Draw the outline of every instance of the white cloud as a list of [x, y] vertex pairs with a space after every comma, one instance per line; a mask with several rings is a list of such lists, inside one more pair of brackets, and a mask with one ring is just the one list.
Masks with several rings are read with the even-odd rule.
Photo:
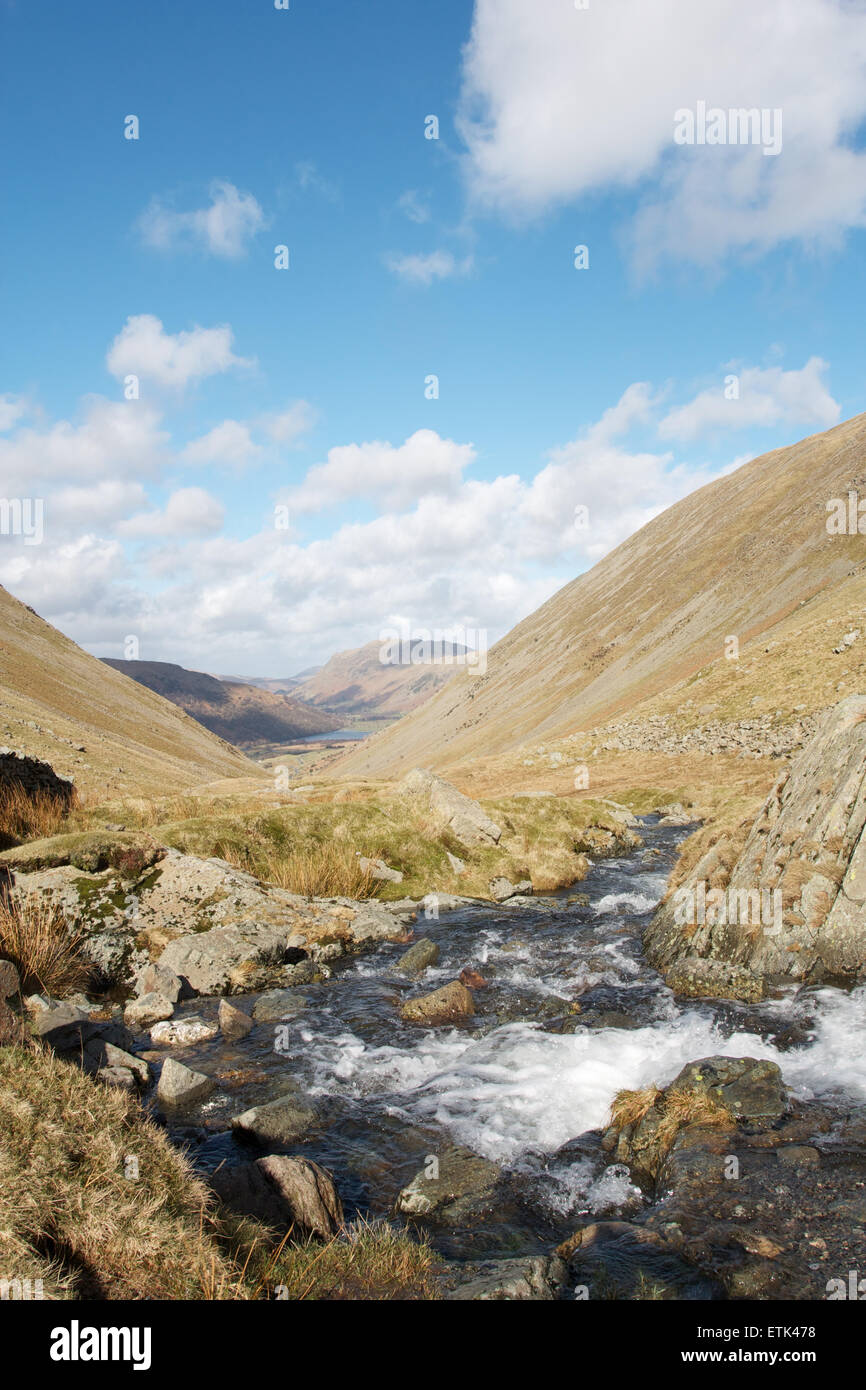
[[211, 203], [203, 208], [180, 213], [168, 207], [159, 198], [154, 198], [139, 220], [139, 228], [143, 241], [152, 248], [167, 251], [186, 248], [203, 249], [208, 253], [226, 259], [237, 259], [245, 255], [250, 241], [265, 223], [264, 211], [251, 193], [242, 193], [229, 181], [213, 181], [210, 190]]
[[205, 329], [197, 326], [190, 330], [172, 334], [166, 332], [161, 321], [153, 315], [143, 314], [128, 318], [124, 327], [110, 346], [106, 359], [107, 368], [117, 379], [132, 374], [140, 376], [145, 384], [149, 382], [160, 386], [181, 389], [188, 384], [235, 367], [252, 367], [253, 361], [235, 356], [232, 351], [233, 333], [228, 325]]
[[385, 262], [388, 269], [401, 278], [411, 283], [428, 286], [436, 280], [468, 275], [472, 269], [474, 262], [471, 255], [459, 260], [449, 251], [437, 250], [430, 253], [400, 255], [393, 252], [385, 257]]
[[430, 221], [431, 215], [428, 203], [423, 195], [414, 189], [408, 189], [400, 197], [397, 202], [398, 207], [411, 222], [421, 225]]
[[[635, 261], [644, 269], [669, 254], [709, 263], [734, 250], [762, 251], [788, 239], [831, 242], [850, 228], [866, 225], [866, 155], [851, 148], [852, 136], [866, 115], [866, 9], [843, 0], [675, 0], [620, 0], [579, 10], [562, 0], [476, 0], [473, 30], [465, 52], [458, 128], [466, 145], [465, 172], [475, 202], [522, 216], [599, 191], [631, 189], [643, 200], [633, 231]], [[759, 146], [676, 146], [673, 140], [675, 111], [695, 108], [698, 100], [720, 108], [764, 108], [783, 111], [783, 149], [777, 157], [766, 157]]]
[[300, 486], [288, 492], [285, 499], [295, 512], [316, 512], [357, 497], [374, 498], [386, 508], [400, 510], [421, 496], [448, 494], [459, 485], [463, 470], [476, 458], [473, 447], [442, 438], [433, 430], [424, 429], [416, 432], [399, 447], [379, 441], [335, 447], [329, 451], [326, 462], [310, 469]]
[[25, 413], [27, 408], [26, 403], [22, 398], [17, 398], [8, 393], [0, 396], [0, 432], [4, 432], [12, 428]]
[[180, 456], [183, 462], [195, 465], [219, 464], [234, 467], [243, 467], [260, 452], [260, 446], [254, 442], [248, 424], [228, 418], [205, 435], [187, 445]]
[[168, 499], [164, 509], [146, 512], [119, 523], [117, 527], [118, 535], [132, 539], [174, 536], [209, 535], [218, 532], [224, 524], [225, 512], [221, 503], [203, 488], [191, 487], [175, 491]]
[[660, 438], [690, 441], [711, 430], [771, 426], [782, 423], [800, 426], [813, 424], [827, 429], [838, 421], [841, 413], [839, 405], [829, 392], [823, 379], [829, 364], [814, 355], [801, 369], [786, 371], [779, 367], [764, 369], [758, 368], [730, 369], [738, 379], [738, 398], [727, 399], [722, 381], [715, 387], [704, 390], [691, 401], [670, 411], [660, 422], [658, 429]]
[[293, 445], [298, 439], [311, 430], [316, 422], [317, 414], [312, 405], [305, 401], [299, 400], [283, 411], [264, 416], [260, 421], [260, 426], [273, 442], [283, 445]]
[[35, 490], [60, 483], [86, 483], [106, 477], [138, 478], [155, 476], [159, 471], [169, 436], [161, 430], [159, 413], [143, 402], [115, 402], [96, 397], [89, 402], [83, 421], [77, 425], [65, 420], [57, 422], [47, 429], [21, 428], [10, 439], [0, 440], [0, 469], [7, 495], [34, 495]]

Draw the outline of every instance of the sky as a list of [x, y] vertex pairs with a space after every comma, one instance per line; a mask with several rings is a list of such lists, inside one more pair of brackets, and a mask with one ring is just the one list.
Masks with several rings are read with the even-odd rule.
[[667, 505], [752, 457], [829, 427], [866, 409], [863, 317], [866, 208], [866, 0], [454, 0], [288, 0], [150, 0], [146, 7], [107, 0], [0, 0], [0, 583], [95, 655], [162, 660], [224, 674], [286, 676], [393, 629], [476, 635], [488, 646]]

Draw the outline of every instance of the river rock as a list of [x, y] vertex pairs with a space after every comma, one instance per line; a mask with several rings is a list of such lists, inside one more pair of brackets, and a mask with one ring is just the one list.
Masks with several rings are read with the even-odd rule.
[[430, 1155], [425, 1166], [399, 1194], [396, 1205], [398, 1212], [448, 1224], [457, 1222], [464, 1216], [489, 1206], [502, 1173], [497, 1164], [459, 1146], [447, 1146], [439, 1153]]
[[96, 1074], [98, 1080], [119, 1089], [134, 1092], [136, 1088], [136, 1081], [132, 1072], [125, 1067], [108, 1067], [99, 1069]]
[[400, 1012], [404, 1020], [429, 1026], [448, 1024], [471, 1019], [474, 1014], [474, 1002], [471, 992], [459, 981], [453, 981], [430, 994], [406, 1001], [402, 1004]]
[[[866, 698], [855, 694], [825, 713], [813, 736], [776, 783], [728, 872], [719, 844], [708, 849], [683, 882], [660, 906], [643, 940], [648, 957], [666, 976], [687, 958], [702, 957], [743, 968], [762, 981], [837, 980], [854, 983], [866, 977]], [[711, 885], [721, 896], [702, 917], [697, 906]], [[676, 977], [682, 987], [691, 975], [702, 987], [693, 965]], [[753, 998], [748, 979], [742, 997]]]
[[207, 1041], [217, 1036], [219, 1030], [217, 1024], [209, 1023], [197, 1016], [157, 1023], [150, 1031], [151, 1041], [158, 1045], [190, 1046], [200, 1042]]
[[146, 1060], [100, 1039], [94, 1038], [85, 1044], [82, 1056], [82, 1063], [85, 1071], [99, 1073], [105, 1070], [115, 1071], [126, 1070], [135, 1081], [142, 1086], [146, 1086], [150, 1079], [150, 1068]]
[[693, 998], [707, 997], [739, 1000], [749, 1002], [758, 1002], [765, 998], [767, 990], [763, 980], [744, 967], [703, 957], [690, 955], [677, 960], [665, 975], [666, 982], [675, 994]]
[[194, 1104], [206, 1098], [213, 1092], [217, 1084], [213, 1078], [187, 1067], [173, 1058], [168, 1058], [163, 1064], [157, 1088], [157, 1098], [164, 1107], [174, 1108]]
[[558, 1253], [568, 1259], [568, 1278], [578, 1299], [650, 1299], [662, 1301], [709, 1300], [724, 1298], [724, 1289], [719, 1281], [691, 1265], [677, 1249], [656, 1232], [626, 1221], [592, 1222], [558, 1248]]
[[439, 946], [427, 937], [415, 943], [401, 958], [397, 965], [397, 969], [407, 975], [421, 975], [430, 965], [435, 965], [439, 958]]
[[92, 1020], [88, 1011], [74, 1004], [65, 1002], [51, 1005], [35, 1014], [32, 1026], [36, 1035], [56, 1052], [80, 1052], [90, 1040], [96, 1039], [109, 1043], [130, 1052], [134, 1044], [133, 1036], [124, 1025], [115, 1020]]
[[432, 814], [442, 829], [447, 829], [466, 846], [498, 844], [502, 831], [483, 810], [479, 803], [461, 793], [452, 785], [427, 770], [415, 768], [398, 785], [398, 794]]
[[256, 1002], [253, 1009], [253, 1017], [257, 1022], [274, 1021], [295, 1016], [306, 1007], [306, 996], [293, 991], [279, 989], [265, 992]]
[[156, 993], [174, 1004], [178, 1003], [182, 990], [182, 983], [179, 977], [165, 966], [157, 962], [148, 964], [138, 974], [135, 984], [136, 993], [139, 998]]
[[162, 994], [148, 993], [128, 1003], [124, 1011], [124, 1021], [129, 1028], [145, 1029], [155, 1024], [172, 1018], [174, 1011], [174, 1004]]
[[299, 1157], [270, 1155], [249, 1163], [220, 1169], [211, 1177], [211, 1185], [223, 1203], [235, 1211], [273, 1226], [296, 1228], [299, 1233], [312, 1234], [328, 1240], [342, 1229], [344, 1222], [343, 1208], [331, 1174], [312, 1161]]
[[249, 1035], [253, 1027], [253, 1020], [243, 1011], [229, 1003], [226, 999], [222, 999], [219, 1006], [218, 1017], [219, 1028], [225, 1038], [230, 1041], [237, 1041]]
[[527, 1257], [485, 1261], [469, 1267], [468, 1275], [453, 1289], [444, 1296], [450, 1301], [555, 1301], [560, 1298], [567, 1282], [567, 1264], [557, 1256], [531, 1256]]
[[491, 896], [495, 902], [502, 902], [517, 895], [520, 890], [504, 876], [498, 876], [489, 881], [489, 888]]
[[263, 1145], [274, 1143], [290, 1144], [303, 1137], [314, 1125], [318, 1118], [317, 1111], [302, 1094], [294, 1092], [251, 1108], [232, 1118], [231, 1125], [235, 1131]]

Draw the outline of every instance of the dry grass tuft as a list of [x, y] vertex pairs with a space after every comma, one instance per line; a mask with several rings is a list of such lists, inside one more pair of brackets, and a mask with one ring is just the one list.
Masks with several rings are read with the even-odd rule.
[[640, 1122], [657, 1103], [664, 1093], [660, 1088], [654, 1085], [650, 1085], [639, 1090], [622, 1090], [617, 1093], [612, 1102], [609, 1125], [618, 1132]]
[[427, 1301], [440, 1298], [435, 1283], [436, 1256], [427, 1243], [419, 1243], [389, 1225], [359, 1221], [324, 1244], [312, 1240], [292, 1246], [284, 1245], [271, 1266], [267, 1282], [274, 1295], [289, 1301]]
[[21, 783], [15, 782], [0, 786], [0, 837], [15, 841], [52, 836], [60, 832], [70, 811], [76, 809], [78, 802], [77, 793], [73, 793], [71, 800], [45, 791], [28, 792]]
[[0, 955], [13, 961], [18, 970], [23, 993], [42, 992], [60, 998], [86, 987], [92, 968], [83, 951], [84, 935], [76, 929], [69, 926], [61, 910], [40, 894], [31, 894], [20, 899], [0, 897]]
[[259, 845], [256, 851], [230, 844], [220, 844], [216, 850], [216, 856], [242, 870], [288, 891], [306, 896], [364, 899], [374, 897], [380, 884], [360, 869], [358, 857], [350, 845], [344, 843], [308, 841], [301, 847], [286, 850], [277, 844]]

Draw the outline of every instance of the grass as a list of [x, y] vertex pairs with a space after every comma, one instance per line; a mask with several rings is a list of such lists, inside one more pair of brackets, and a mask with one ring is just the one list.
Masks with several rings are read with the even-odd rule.
[[20, 899], [0, 897], [0, 956], [10, 959], [17, 966], [23, 994], [41, 992], [61, 998], [86, 986], [92, 969], [83, 952], [83, 934], [69, 926], [61, 910], [40, 894], [30, 894]]
[[44, 838], [60, 832], [69, 814], [78, 804], [77, 794], [73, 793], [72, 800], [41, 790], [29, 793], [19, 781], [0, 785], [0, 840], [8, 844], [23, 839]]
[[361, 1221], [324, 1244], [311, 1240], [294, 1246], [284, 1245], [272, 1263], [266, 1284], [278, 1298], [293, 1301], [430, 1301], [440, 1298], [435, 1282], [436, 1256], [426, 1243], [417, 1243], [404, 1233], [388, 1225]]
[[[576, 882], [587, 874], [587, 855], [610, 852], [612, 837], [622, 828], [610, 808], [597, 800], [573, 797], [530, 798], [508, 797], [483, 801], [484, 809], [504, 831], [499, 845], [465, 847], [448, 829], [383, 788], [344, 788], [338, 786], [318, 786], [308, 801], [289, 803], [248, 796], [177, 795], [161, 801], [136, 800], [103, 806], [75, 816], [75, 827], [94, 829], [107, 820], [122, 823], [128, 831], [147, 830], [159, 843], [199, 857], [218, 857], [265, 881], [304, 895], [417, 899], [432, 891], [488, 897], [490, 879], [501, 874], [516, 882], [528, 876], [537, 892], [547, 892]], [[401, 884], [372, 880], [358, 868], [358, 856], [382, 860], [404, 874]], [[448, 857], [450, 852], [464, 863], [464, 873], [456, 872]]]
[[359, 857], [348, 844], [313, 842], [305, 848], [292, 848], [287, 852], [281, 851], [278, 845], [265, 840], [253, 849], [248, 843], [239, 848], [231, 842], [217, 844], [215, 854], [235, 867], [286, 890], [306, 896], [366, 899], [376, 895], [380, 883], [360, 868]]
[[693, 1089], [669, 1088], [665, 1091], [652, 1085], [638, 1090], [621, 1090], [612, 1101], [609, 1124], [616, 1134], [638, 1130], [643, 1121], [652, 1114], [655, 1123], [651, 1132], [647, 1134], [648, 1144], [641, 1152], [641, 1166], [655, 1173], [670, 1150], [681, 1129], [689, 1125], [727, 1129], [735, 1128], [736, 1118], [724, 1104], [711, 1094]]
[[218, 1208], [208, 1188], [194, 1173], [188, 1160], [127, 1094], [103, 1086], [49, 1052], [18, 1045], [0, 1049], [0, 1279], [43, 1279], [45, 1299], [190, 1299], [391, 1300], [435, 1298], [435, 1257], [430, 1248], [387, 1226], [356, 1225], [326, 1244], [279, 1237], [266, 1227]]

